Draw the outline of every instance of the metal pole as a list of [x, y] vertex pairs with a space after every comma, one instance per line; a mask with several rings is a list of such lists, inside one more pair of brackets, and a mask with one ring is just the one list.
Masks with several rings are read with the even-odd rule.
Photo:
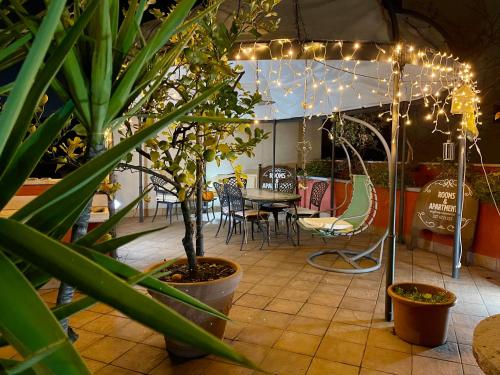
[[397, 238], [399, 243], [403, 244], [405, 243], [404, 232], [404, 221], [405, 199], [405, 172], [406, 150], [406, 125], [402, 124], [402, 134], [401, 139], [402, 143], [401, 152], [401, 166], [400, 189], [399, 205], [398, 236]]
[[400, 81], [403, 68], [401, 58], [396, 51], [395, 61], [393, 68], [392, 109], [391, 153], [391, 161], [389, 167], [389, 207], [388, 240], [389, 244], [388, 248], [386, 272], [386, 289], [385, 312], [385, 317], [387, 321], [392, 321], [393, 315], [393, 308], [392, 301], [387, 292], [387, 288], [394, 283], [395, 260], [396, 242], [396, 204], [397, 182], [398, 141], [400, 96], [398, 95], [400, 87]]
[[277, 120], [274, 120], [273, 123], [273, 141], [272, 160], [272, 183], [273, 191], [275, 191], [275, 175], [276, 155], [276, 136]]
[[334, 120], [332, 121], [331, 130], [331, 148], [332, 146], [331, 155], [331, 176], [330, 193], [330, 197], [331, 203], [330, 201], [331, 216], [334, 217], [336, 213], [335, 210], [336, 206], [335, 201], [335, 186], [334, 182], [335, 176], [335, 144], [336, 136], [335, 138], [336, 128], [336, 121]]
[[[139, 222], [142, 223], [144, 222], [144, 201], [142, 198], [139, 202]], [[143, 192], [143, 173], [140, 169], [139, 174], [139, 194], [141, 195]], [[139, 154], [139, 167], [142, 168], [143, 164], [143, 158], [141, 154]], [[143, 145], [139, 146], [142, 147], [142, 146]]]
[[462, 246], [461, 239], [462, 216], [464, 181], [464, 173], [466, 165], [465, 151], [466, 149], [466, 138], [463, 132], [458, 136], [458, 166], [457, 183], [456, 206], [456, 212], [455, 227], [453, 249], [453, 259], [452, 278], [459, 278], [460, 274], [460, 266]]

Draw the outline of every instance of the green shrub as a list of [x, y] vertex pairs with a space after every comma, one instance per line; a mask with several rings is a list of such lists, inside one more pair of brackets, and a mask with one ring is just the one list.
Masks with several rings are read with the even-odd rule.
[[500, 202], [500, 172], [490, 172], [487, 174], [492, 194], [490, 192], [486, 178], [483, 173], [474, 172], [468, 180], [474, 192], [475, 197], [482, 202], [489, 203], [493, 203], [493, 197], [496, 202]]

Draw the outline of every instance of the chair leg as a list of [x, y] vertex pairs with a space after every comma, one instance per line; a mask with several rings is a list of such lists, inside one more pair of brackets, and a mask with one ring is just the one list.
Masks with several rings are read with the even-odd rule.
[[[222, 220], [223, 214], [221, 210], [219, 225], [218, 226], [218, 227], [215, 237], [217, 237], [222, 226]], [[227, 220], [227, 217], [224, 219]]]
[[256, 222], [252, 221], [251, 222], [251, 234], [252, 242], [255, 238], [254, 237], [254, 223]]
[[279, 225], [278, 221], [279, 217], [278, 218], [278, 213], [277, 211], [273, 211], [273, 215], [275, 223], [275, 233], [276, 237], [277, 237], [279, 230]]
[[226, 244], [228, 244], [232, 236], [233, 232], [233, 227], [232, 229], [233, 224], [232, 223], [234, 219], [231, 217], [229, 217], [228, 223], [229, 221], [228, 228], [228, 232], [226, 238]]
[[155, 219], [156, 218], [159, 206], [159, 202], [157, 201], [156, 207], [153, 219], [152, 220], [153, 223]]
[[169, 204], [168, 207], [169, 217], [169, 221], [171, 225], [172, 223], [172, 213], [174, 204]]
[[266, 230], [267, 234], [266, 232], [268, 246], [270, 246], [270, 225], [269, 221], [266, 221]]
[[300, 246], [300, 227], [298, 223], [298, 218], [296, 218], [295, 221], [297, 236], [297, 246]]
[[287, 239], [290, 239], [290, 215], [287, 211], [285, 214], [286, 227], [287, 231], [286, 234], [287, 232]]
[[243, 227], [242, 240], [240, 248], [240, 251], [242, 251], [243, 247], [244, 244], [247, 243], [247, 224], [246, 220], [242, 220], [244, 221], [240, 222], [240, 226], [242, 226]]
[[178, 206], [177, 204], [173, 205], [175, 206], [175, 212], [177, 222], [179, 220], [178, 211]]

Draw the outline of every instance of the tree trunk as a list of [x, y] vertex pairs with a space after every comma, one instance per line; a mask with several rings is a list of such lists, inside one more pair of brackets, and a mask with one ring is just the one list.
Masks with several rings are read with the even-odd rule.
[[[204, 165], [203, 160], [198, 159], [196, 163], [196, 177], [197, 181], [196, 192], [196, 256], [203, 256], [204, 254], [203, 222], [203, 201], [202, 197], [204, 182]], [[197, 143], [202, 146], [203, 140], [203, 124], [197, 124]]]
[[204, 256], [204, 248], [203, 225], [203, 201], [202, 197], [203, 189], [203, 179], [202, 175], [203, 171], [203, 163], [198, 160], [197, 170], [198, 180], [197, 184], [196, 197], [196, 256]]
[[[87, 234], [90, 217], [92, 202], [92, 198], [90, 200], [81, 214], [73, 226], [72, 231], [72, 236], [71, 240], [73, 243]], [[71, 303], [73, 298], [75, 289], [67, 283], [61, 282], [58, 293], [57, 300], [57, 306], [65, 304]], [[90, 147], [86, 161], [86, 163], [105, 151], [104, 143], [103, 142]], [[78, 336], [68, 325], [68, 319], [61, 319], [60, 323], [63, 329], [72, 341], [76, 341]]]
[[[114, 201], [114, 194], [110, 194], [112, 195], [108, 195], [108, 206], [109, 216], [110, 218], [115, 215], [116, 211]], [[116, 176], [114, 172], [112, 172], [109, 179], [111, 184], [117, 183], [116, 182]], [[111, 229], [110, 233], [112, 238], [116, 238], [117, 235], [116, 230], [116, 226], [115, 226]], [[118, 259], [117, 251], [115, 248], [110, 254], [113, 259]]]
[[181, 209], [183, 217], [183, 221], [185, 226], [185, 235], [182, 241], [183, 245], [187, 258], [189, 267], [191, 272], [193, 273], [195, 272], [197, 263], [195, 250], [193, 240], [193, 225], [191, 219], [191, 213], [187, 199], [181, 202]]

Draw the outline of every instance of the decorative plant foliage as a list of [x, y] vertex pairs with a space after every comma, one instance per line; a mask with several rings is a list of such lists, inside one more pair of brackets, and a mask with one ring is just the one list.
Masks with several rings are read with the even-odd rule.
[[[234, 15], [228, 27], [216, 19], [216, 9], [202, 16], [197, 26], [192, 32], [192, 37], [178, 57], [174, 68], [165, 76], [156, 76], [153, 84], [144, 91], [155, 90], [146, 100], [140, 100], [143, 115], [138, 124], [129, 122], [120, 131], [126, 137], [141, 129], [148, 128], [154, 119], [190, 101], [192, 97], [221, 82], [229, 83], [213, 97], [197, 108], [192, 117], [171, 125], [158, 137], [149, 139], [140, 153], [151, 161], [151, 168], [142, 168], [129, 165], [125, 167], [140, 169], [161, 178], [168, 184], [167, 188], [180, 199], [186, 229], [183, 243], [191, 269], [195, 269], [196, 259], [193, 241], [193, 228], [187, 203], [197, 189], [203, 189], [204, 164], [214, 161], [219, 165], [222, 161], [228, 160], [232, 165], [240, 155], [253, 156], [253, 148], [267, 136], [261, 128], [250, 125], [249, 120], [241, 120], [252, 116], [254, 106], [261, 101], [260, 93], [245, 92], [239, 83], [242, 72], [240, 66], [233, 66], [228, 63], [228, 55], [234, 46], [238, 38], [248, 34], [257, 35], [259, 31], [275, 29], [277, 23], [273, 9], [278, 0], [265, 0], [263, 1], [242, 1], [239, 13]], [[156, 11], [159, 20], [163, 23], [163, 13]], [[168, 60], [170, 51], [164, 53], [164, 58]], [[238, 166], [233, 167], [238, 176], [240, 170]], [[202, 255], [202, 249], [197, 248], [197, 255]], [[201, 225], [197, 229], [198, 239], [201, 231]], [[218, 3], [211, 1], [209, 5], [214, 6]]]
[[395, 287], [394, 290], [395, 293], [405, 298], [413, 301], [429, 303], [429, 304], [442, 303], [447, 302], [449, 298], [445, 292], [441, 292], [436, 294], [426, 293], [420, 292], [416, 286], [412, 288], [407, 288], [407, 289], [399, 287]]
[[[94, 153], [85, 164], [9, 217], [0, 219], [0, 345], [11, 344], [22, 354], [24, 361], [0, 361], [0, 368], [9, 373], [68, 374], [89, 374], [88, 369], [56, 320], [66, 318], [98, 301], [106, 303], [145, 325], [176, 339], [237, 362], [251, 366], [250, 362], [231, 348], [165, 306], [138, 292], [132, 285], [139, 283], [211, 314], [221, 315], [211, 308], [172, 288], [160, 286], [151, 273], [142, 273], [101, 254], [113, 250], [139, 236], [133, 235], [97, 243], [104, 231], [113, 226], [127, 211], [122, 212], [94, 232], [81, 235], [79, 242], [68, 245], [60, 240], [74, 224], [103, 180], [128, 152], [184, 116], [194, 112], [196, 108], [225, 86], [225, 82], [200, 91], [181, 104], [157, 117], [156, 121], [107, 151], [99, 149], [101, 139], [114, 116], [126, 110], [135, 97], [132, 93], [157, 51], [167, 43], [176, 32], [183, 29], [182, 23], [195, 0], [184, 0], [173, 10], [152, 39], [132, 54], [139, 29], [118, 24], [119, 1], [88, 0], [82, 8], [67, 8], [64, 1], [52, 0], [42, 16], [30, 16], [16, 0], [8, 3], [18, 17], [7, 30], [0, 30], [0, 43], [9, 52], [0, 54], [0, 69], [12, 63], [13, 56], [22, 56], [23, 63], [15, 81], [8, 86], [9, 94], [0, 114], [0, 210], [11, 199], [59, 133], [72, 112], [86, 128]], [[43, 303], [36, 290], [53, 277], [74, 286], [89, 296], [52, 311]], [[50, 83], [68, 103], [29, 134], [32, 118]], [[124, 19], [140, 23], [144, 2], [132, 1]], [[128, 63], [111, 66], [110, 50], [122, 62]], [[15, 38], [3, 38], [14, 29], [21, 30]]]
[[[363, 156], [365, 152], [371, 149], [383, 151], [379, 142], [375, 134], [367, 128], [355, 122], [344, 119], [340, 120], [336, 114], [332, 121], [336, 121], [335, 134], [336, 139], [343, 137]], [[373, 125], [380, 131], [387, 124], [375, 113], [358, 114], [356, 117]]]
[[476, 198], [483, 202], [490, 203], [496, 202], [500, 202], [500, 172], [491, 172], [487, 174], [487, 180], [484, 174], [477, 172], [470, 179], [471, 184]]

